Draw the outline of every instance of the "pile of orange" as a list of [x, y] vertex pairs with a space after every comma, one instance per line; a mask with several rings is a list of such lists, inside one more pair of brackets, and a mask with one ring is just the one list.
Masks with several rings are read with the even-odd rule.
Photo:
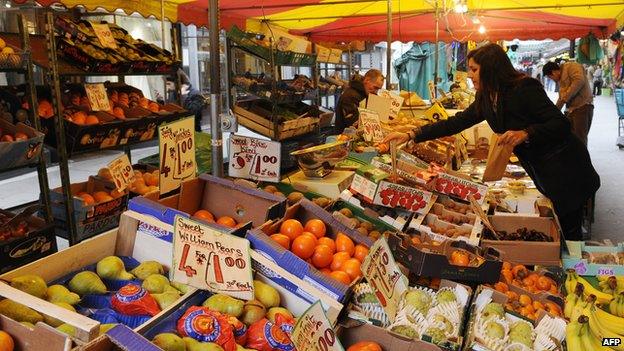
[[134, 170], [135, 176], [134, 182], [129, 185], [129, 191], [142, 195], [159, 190], [159, 176], [160, 178], [159, 170], [155, 170], [152, 172], [142, 172], [139, 170]]
[[507, 284], [511, 284], [533, 293], [547, 292], [554, 295], [559, 295], [559, 286], [554, 280], [550, 278], [533, 271], [528, 270], [524, 265], [513, 265], [509, 262], [503, 262], [500, 281]]
[[116, 198], [120, 197], [124, 195], [124, 193], [119, 191], [115, 189], [109, 192], [103, 191], [97, 191], [93, 193], [89, 193], [81, 191], [74, 195], [79, 198], [84, 202], [85, 206], [89, 206], [114, 200]]
[[7, 133], [3, 133], [1, 129], [0, 130], [0, 142], [6, 142], [23, 141], [28, 139], [29, 138], [26, 134], [21, 132], [17, 132], [14, 134]]
[[109, 113], [116, 117], [116, 118], [121, 120], [125, 120], [126, 118], [124, 110], [120, 107], [114, 107]]
[[233, 218], [229, 216], [221, 216], [215, 220], [215, 216], [210, 212], [204, 209], [200, 209], [193, 214], [193, 217], [207, 222], [214, 223], [230, 228], [235, 228], [239, 227], [239, 223]]
[[67, 114], [66, 113], [65, 118], [71, 122], [78, 125], [90, 125], [99, 124], [100, 122], [98, 117], [94, 115], [90, 115], [82, 111], [78, 111], [71, 114]]
[[40, 117], [45, 119], [50, 118], [54, 116], [54, 110], [52, 105], [48, 100], [42, 99], [38, 101], [38, 114]]
[[539, 310], [544, 310], [556, 316], [562, 316], [562, 310], [560, 306], [553, 302], [547, 301], [542, 302], [537, 300], [533, 300], [528, 294], [519, 294], [514, 291], [510, 290], [508, 285], [503, 282], [498, 282], [493, 286], [496, 290], [505, 294], [508, 298], [504, 308], [509, 311], [513, 311], [531, 320], [536, 320]]
[[348, 285], [361, 276], [361, 265], [369, 250], [366, 246], [354, 243], [346, 234], [338, 232], [335, 239], [325, 236], [327, 232], [325, 223], [318, 219], [312, 219], [306, 222], [305, 226], [299, 221], [295, 219], [288, 219], [281, 224], [279, 232], [269, 236], [280, 245], [333, 279]]

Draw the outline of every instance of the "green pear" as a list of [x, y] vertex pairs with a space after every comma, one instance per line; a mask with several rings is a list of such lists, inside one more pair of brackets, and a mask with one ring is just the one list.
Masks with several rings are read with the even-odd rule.
[[163, 310], [177, 301], [180, 297], [180, 296], [179, 292], [169, 291], [165, 291], [165, 292], [158, 294], [152, 294], [152, 295], [156, 300], [161, 310]]
[[256, 300], [251, 300], [246, 302], [243, 308], [243, 312], [240, 319], [243, 323], [249, 326], [250, 325], [265, 317], [266, 313], [266, 309], [260, 301]]
[[101, 324], [100, 327], [99, 332], [100, 330], [100, 335], [103, 334], [104, 334], [111, 329], [118, 325], [117, 323], [109, 323], [107, 324]]
[[277, 290], [271, 286], [262, 282], [258, 280], [254, 280], [254, 292], [255, 298], [261, 302], [266, 308], [276, 307], [280, 306], [280, 296]]
[[57, 327], [56, 328], [56, 329], [68, 335], [73, 337], [75, 334], [75, 327], [65, 323]]
[[96, 270], [98, 275], [102, 278], [112, 280], [129, 280], [134, 279], [134, 275], [126, 271], [125, 266], [123, 262], [119, 257], [115, 256], [109, 256], [104, 258], [97, 263]]
[[[55, 318], [45, 315], [44, 316], [44, 322], [49, 325], [56, 328], [63, 324], [64, 324], [64, 322]], [[54, 304], [58, 306], [73, 312], [75, 313], [76, 311], [73, 306], [67, 303], [61, 302], [55, 302]]]
[[167, 291], [178, 292], [178, 290], [171, 286], [169, 280], [165, 276], [158, 274], [152, 274], [143, 281], [142, 286], [144, 288], [152, 294], [162, 293]]
[[281, 307], [273, 307], [268, 310], [268, 311], [266, 315], [266, 318], [270, 320], [271, 322], [275, 323], [275, 317], [278, 313], [283, 315], [287, 317], [294, 318], [294, 317], [290, 311], [285, 308]]
[[70, 292], [65, 286], [61, 285], [53, 285], [47, 288], [47, 300], [52, 303], [59, 302], [64, 302], [69, 304], [74, 305], [80, 302], [80, 297], [78, 294]]
[[108, 291], [106, 287], [100, 278], [97, 274], [91, 271], [83, 271], [76, 274], [70, 281], [68, 285], [70, 290], [75, 293], [82, 296], [89, 294], [104, 294]]
[[31, 329], [34, 329], [35, 327], [35, 325], [29, 322], [19, 322], [23, 325]]
[[156, 335], [152, 341], [155, 345], [159, 347], [165, 351], [187, 351], [186, 346], [184, 341], [178, 335], [171, 333], [162, 333], [157, 335]]
[[204, 301], [202, 305], [211, 309], [215, 311], [233, 316], [238, 318], [243, 312], [244, 302], [230, 296], [222, 294], [214, 294]]
[[164, 274], [164, 269], [162, 265], [158, 262], [154, 261], [144, 261], [130, 272], [135, 275], [138, 279], [144, 280], [149, 276], [153, 274]]
[[192, 338], [188, 337], [184, 337], [183, 340], [186, 346], [186, 351], [223, 351], [224, 349], [219, 345], [215, 343], [207, 342], [200, 342]]
[[0, 302], [0, 313], [18, 322], [27, 322], [35, 324], [44, 320], [42, 315], [36, 311], [30, 308], [19, 303], [15, 302], [11, 300], [6, 299], [1, 301]]
[[15, 288], [34, 296], [39, 297], [37, 298], [45, 299], [46, 297], [47, 284], [42, 278], [36, 275], [24, 275], [12, 279], [10, 285]]
[[183, 294], [184, 294], [188, 293], [189, 289], [189, 286], [178, 282], [173, 281], [172, 280], [171, 285]]

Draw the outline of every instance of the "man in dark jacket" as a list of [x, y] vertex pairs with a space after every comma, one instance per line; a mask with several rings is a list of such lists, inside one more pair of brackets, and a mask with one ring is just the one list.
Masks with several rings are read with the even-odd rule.
[[382, 88], [385, 79], [380, 70], [372, 69], [365, 74], [363, 79], [354, 79], [349, 82], [349, 86], [342, 94], [337, 104], [335, 113], [336, 117], [335, 125], [337, 134], [341, 134], [345, 128], [352, 126], [358, 120], [359, 116], [358, 108], [361, 101], [367, 98], [369, 94], [376, 94], [378, 90]]

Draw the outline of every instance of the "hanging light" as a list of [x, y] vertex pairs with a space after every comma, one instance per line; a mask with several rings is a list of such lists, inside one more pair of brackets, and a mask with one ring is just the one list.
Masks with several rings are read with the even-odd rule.
[[454, 12], [457, 13], [464, 13], [468, 12], [468, 7], [466, 1], [467, 0], [453, 0], [455, 1], [454, 8]]
[[11, 4], [9, 0], [6, 4], [5, 2], [5, 7], [7, 8], [11, 8]]
[[482, 24], [481, 24], [478, 29], [478, 31], [480, 34], [484, 34], [486, 31], [486, 29], [484, 25]]

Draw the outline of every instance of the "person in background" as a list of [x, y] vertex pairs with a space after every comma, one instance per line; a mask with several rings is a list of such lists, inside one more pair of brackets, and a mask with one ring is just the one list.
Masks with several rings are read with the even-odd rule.
[[358, 109], [360, 103], [368, 97], [368, 94], [376, 94], [378, 90], [382, 88], [385, 79], [381, 71], [375, 69], [371, 69], [364, 75], [363, 79], [352, 79], [349, 83], [349, 87], [343, 91], [338, 101], [335, 112], [336, 117], [335, 126], [336, 134], [341, 134], [345, 128], [352, 126], [358, 121], [359, 114]]
[[601, 65], [597, 65], [596, 68], [593, 73], [593, 96], [600, 96], [601, 94], [603, 83], [603, 71]]
[[559, 95], [556, 105], [560, 110], [566, 104], [566, 115], [571, 123], [573, 133], [587, 146], [588, 139], [587, 138], [592, 122], [594, 109], [592, 93], [583, 66], [575, 62], [566, 62], [560, 65], [554, 62], [547, 62], [543, 68], [543, 74], [559, 84], [560, 88]]
[[495, 133], [499, 134], [498, 144], [502, 146], [511, 146], [522, 165], [535, 184], [539, 191], [552, 201], [566, 240], [582, 240], [583, 207], [588, 199], [594, 195], [600, 185], [600, 178], [594, 169], [588, 152], [581, 142], [571, 131], [570, 122], [552, 102], [539, 82], [515, 70], [510, 60], [502, 48], [496, 44], [489, 44], [468, 53], [468, 73], [477, 91], [475, 101], [465, 110], [446, 120], [416, 128], [408, 133], [394, 132], [387, 135], [383, 142], [388, 143], [393, 140], [402, 143], [412, 140], [420, 142], [456, 134], [482, 121], [486, 120]]
[[[191, 112], [195, 117], [195, 131], [201, 132], [201, 123], [203, 110], [206, 105], [205, 99], [198, 90], [193, 87], [188, 76], [187, 76], [185, 72], [180, 69], [178, 72], [178, 77], [180, 80], [181, 106]], [[166, 77], [166, 99], [162, 102], [179, 104], [178, 97], [178, 93], [175, 87], [175, 82], [173, 77]]]

